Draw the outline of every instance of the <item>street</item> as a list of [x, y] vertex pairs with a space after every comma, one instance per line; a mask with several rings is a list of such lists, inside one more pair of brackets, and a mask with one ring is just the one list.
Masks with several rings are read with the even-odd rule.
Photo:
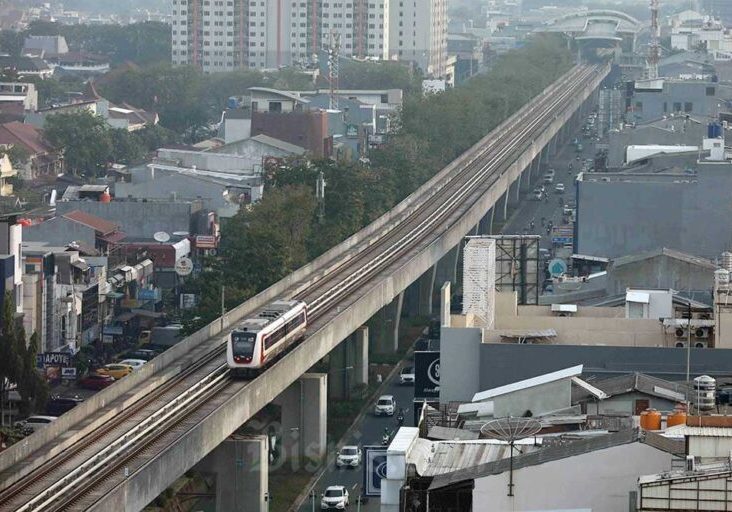
[[[320, 495], [329, 485], [344, 485], [348, 490], [350, 497], [351, 510], [358, 510], [357, 498], [361, 493], [363, 481], [363, 464], [357, 469], [338, 469], [333, 462], [323, 474], [316, 484], [314, 489], [316, 493], [315, 500], [307, 500], [300, 510], [302, 512], [320, 511]], [[358, 425], [346, 444], [352, 444], [361, 447], [365, 445], [380, 445], [385, 427], [394, 432], [399, 428], [395, 417], [377, 417], [373, 415], [373, 403], [370, 403], [362, 422]], [[383, 394], [392, 394], [397, 402], [397, 408], [405, 409], [405, 417], [404, 426], [414, 426], [412, 404], [414, 393], [414, 385], [399, 385], [399, 377], [398, 373], [389, 381]], [[361, 506], [361, 510], [374, 512], [380, 510], [379, 497], [373, 497]]]

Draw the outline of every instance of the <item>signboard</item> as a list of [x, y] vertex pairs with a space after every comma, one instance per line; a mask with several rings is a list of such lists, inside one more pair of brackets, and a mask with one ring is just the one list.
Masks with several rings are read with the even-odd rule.
[[564, 260], [560, 259], [554, 259], [549, 262], [548, 269], [551, 275], [556, 277], [562, 275], [566, 273], [568, 269], [567, 265]]
[[194, 294], [180, 294], [180, 309], [191, 309], [195, 307], [197, 303], [197, 296]]
[[213, 249], [217, 247], [216, 237], [211, 235], [196, 235], [195, 240], [196, 248], [201, 249]]
[[66, 353], [42, 353], [37, 355], [37, 366], [41, 368], [50, 366], [67, 367], [71, 365], [71, 358], [70, 354]]
[[415, 398], [439, 398], [440, 382], [440, 352], [434, 351], [426, 351], [422, 352], [414, 352], [415, 370], [415, 389], [414, 394]]
[[106, 335], [123, 335], [124, 331], [123, 326], [119, 325], [104, 325], [103, 328], [103, 333]]
[[65, 380], [75, 380], [77, 375], [77, 371], [75, 367], [65, 367], [61, 368], [61, 378]]
[[157, 296], [156, 291], [155, 289], [147, 289], [143, 288], [138, 290], [138, 292], [137, 296], [138, 300], [156, 300]]
[[82, 293], [82, 314], [81, 323], [82, 331], [86, 331], [98, 323], [99, 319], [99, 310], [98, 285], [94, 285], [86, 290]]
[[381, 495], [381, 481], [386, 478], [387, 458], [387, 448], [383, 446], [363, 446], [363, 465], [364, 471], [363, 494], [366, 496], [376, 497]]
[[184, 257], [175, 262], [175, 272], [180, 276], [186, 276], [190, 275], [193, 271], [193, 263], [191, 259], [186, 257]]
[[113, 335], [105, 334], [102, 337], [103, 344], [113, 344], [114, 340], [114, 336]]
[[358, 126], [354, 124], [348, 124], [346, 128], [346, 136], [350, 138], [353, 138], [358, 136]]

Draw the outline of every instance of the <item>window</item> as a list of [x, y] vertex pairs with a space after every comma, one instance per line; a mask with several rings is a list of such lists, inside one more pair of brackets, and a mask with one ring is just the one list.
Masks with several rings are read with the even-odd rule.
[[715, 96], [716, 92], [715, 87], [711, 86], [710, 87], [706, 87], [706, 96]]
[[279, 113], [277, 112], [282, 112], [282, 103], [280, 102], [270, 102], [269, 105], [269, 111]]
[[641, 102], [636, 102], [635, 105], [635, 111], [638, 112], [642, 112], [643, 110], [643, 103]]
[[682, 106], [680, 102], [674, 102], [673, 107], [673, 111], [676, 112], [680, 112], [682, 108]]
[[685, 102], [684, 105], [684, 112], [689, 113], [691, 113], [693, 110], [693, 103], [691, 102]]

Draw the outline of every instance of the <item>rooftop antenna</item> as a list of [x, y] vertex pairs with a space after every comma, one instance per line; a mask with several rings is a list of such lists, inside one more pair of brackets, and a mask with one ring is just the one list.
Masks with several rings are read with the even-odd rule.
[[339, 69], [340, 47], [341, 46], [340, 35], [336, 30], [331, 30], [330, 45], [328, 49], [328, 68], [329, 72], [328, 77], [330, 88], [330, 97], [329, 108], [336, 111], [339, 107], [337, 93], [339, 86]]
[[651, 39], [649, 47], [648, 62], [648, 78], [652, 80], [658, 79], [658, 66], [660, 58], [660, 38], [659, 15], [659, 7], [660, 0], [650, 0], [651, 18]]
[[510, 451], [509, 460], [509, 477], [508, 492], [507, 496], [514, 497], [513, 489], [514, 485], [513, 480], [513, 454], [515, 442], [521, 439], [534, 436], [542, 429], [541, 425], [536, 419], [525, 417], [507, 417], [493, 420], [482, 426], [480, 430], [483, 435], [489, 438], [503, 441], [508, 443]]

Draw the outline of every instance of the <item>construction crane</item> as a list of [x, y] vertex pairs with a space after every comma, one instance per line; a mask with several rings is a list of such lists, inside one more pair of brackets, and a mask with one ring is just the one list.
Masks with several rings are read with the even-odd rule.
[[659, 75], [658, 65], [660, 58], [660, 37], [659, 16], [660, 0], [650, 0], [651, 20], [651, 37], [648, 56], [648, 78], [652, 80], [658, 79]]

